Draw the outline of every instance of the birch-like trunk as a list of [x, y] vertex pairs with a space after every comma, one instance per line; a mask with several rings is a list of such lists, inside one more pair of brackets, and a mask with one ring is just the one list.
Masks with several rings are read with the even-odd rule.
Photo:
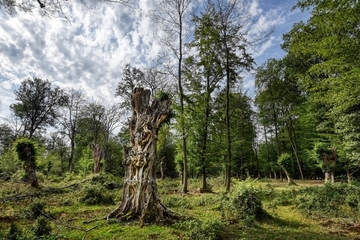
[[161, 203], [158, 193], [156, 179], [156, 148], [157, 136], [160, 126], [169, 116], [171, 102], [168, 98], [162, 99], [155, 99], [149, 106], [150, 96], [150, 90], [146, 90], [142, 88], [136, 88], [133, 93], [131, 103], [132, 103], [133, 113], [129, 124], [130, 140], [130, 147], [125, 147], [124, 168], [125, 172], [123, 194], [120, 206], [108, 215], [108, 218], [115, 218], [126, 221], [131, 220], [139, 220], [141, 225], [147, 222], [156, 222], [168, 220], [174, 218], [174, 214]]

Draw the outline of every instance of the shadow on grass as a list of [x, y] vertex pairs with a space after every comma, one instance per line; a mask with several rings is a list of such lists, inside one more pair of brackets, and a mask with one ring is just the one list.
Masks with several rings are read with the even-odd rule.
[[334, 233], [326, 232], [322, 231], [311, 228], [311, 225], [302, 223], [295, 220], [286, 221], [282, 219], [278, 218], [268, 218], [268, 219], [257, 222], [250, 226], [238, 224], [234, 225], [229, 225], [225, 226], [224, 231], [220, 235], [222, 239], [226, 239], [230, 240], [234, 239], [245, 239], [249, 240], [268, 239], [276, 239], [299, 240], [309, 239], [316, 240], [344, 240], [349, 238], [347, 236]]

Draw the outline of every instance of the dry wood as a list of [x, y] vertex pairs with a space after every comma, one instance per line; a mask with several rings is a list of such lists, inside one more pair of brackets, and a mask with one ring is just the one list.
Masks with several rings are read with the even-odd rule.
[[124, 151], [125, 155], [123, 164], [125, 169], [124, 186], [121, 205], [108, 215], [107, 218], [116, 218], [120, 220], [139, 220], [141, 224], [153, 221], [163, 221], [172, 219], [176, 216], [164, 206], [159, 199], [156, 180], [156, 150], [157, 134], [162, 123], [168, 118], [170, 110], [170, 99], [156, 99], [149, 105], [151, 91], [141, 88], [135, 88], [131, 101], [133, 112], [129, 125], [130, 139], [130, 147], [124, 147]]

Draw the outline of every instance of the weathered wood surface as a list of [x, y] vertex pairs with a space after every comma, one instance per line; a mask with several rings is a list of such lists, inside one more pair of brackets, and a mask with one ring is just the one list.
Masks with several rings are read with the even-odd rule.
[[174, 214], [163, 205], [159, 199], [156, 180], [156, 150], [157, 134], [162, 123], [169, 117], [171, 100], [167, 98], [153, 100], [151, 105], [149, 104], [151, 91], [141, 88], [136, 88], [133, 93], [131, 102], [133, 111], [129, 124], [130, 140], [130, 147], [124, 147], [125, 156], [123, 164], [125, 169], [124, 186], [122, 200], [120, 206], [108, 215], [108, 218], [116, 218], [122, 220], [139, 220], [141, 224], [147, 222], [168, 220], [173, 218]]

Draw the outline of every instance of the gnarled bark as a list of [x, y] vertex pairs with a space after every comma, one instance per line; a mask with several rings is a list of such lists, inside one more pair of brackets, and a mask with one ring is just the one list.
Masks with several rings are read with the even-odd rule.
[[158, 195], [156, 179], [156, 149], [157, 135], [161, 124], [168, 118], [170, 110], [170, 100], [166, 98], [164, 99], [156, 99], [149, 105], [151, 91], [141, 88], [135, 88], [131, 101], [133, 112], [129, 127], [130, 137], [130, 147], [124, 147], [125, 157], [123, 162], [125, 173], [123, 193], [121, 205], [108, 215], [108, 218], [116, 218], [120, 220], [139, 220], [141, 225], [146, 222], [168, 220], [173, 218], [174, 214], [163, 205], [160, 200]]

